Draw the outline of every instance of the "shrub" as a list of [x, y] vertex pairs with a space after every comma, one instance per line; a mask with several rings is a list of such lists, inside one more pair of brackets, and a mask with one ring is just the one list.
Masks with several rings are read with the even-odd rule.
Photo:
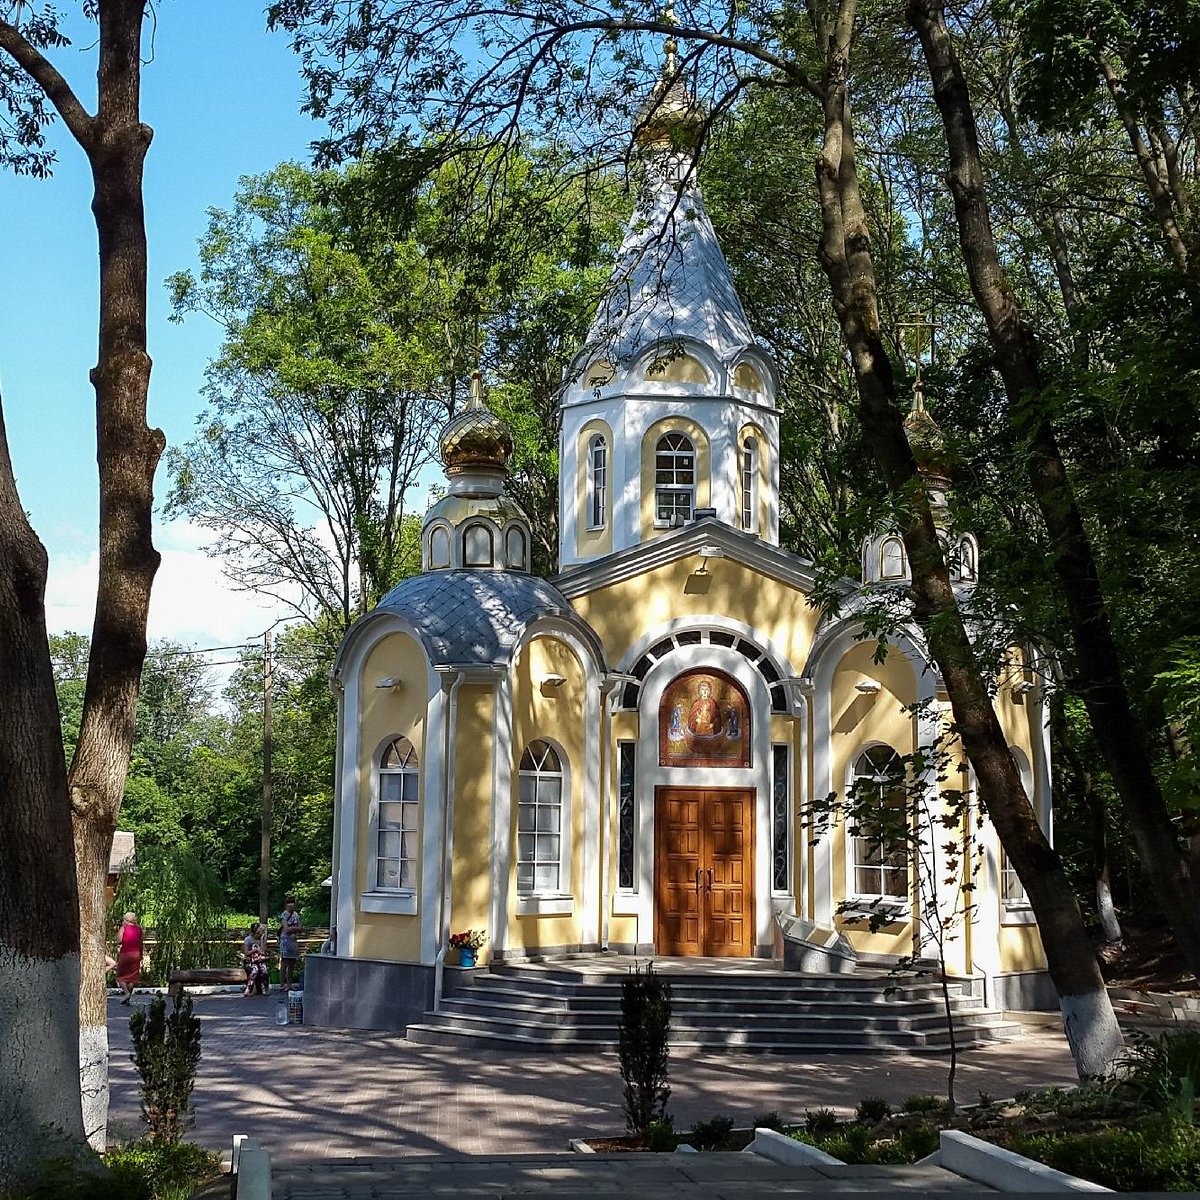
[[881, 1097], [875, 1096], [865, 1096], [860, 1102], [856, 1111], [857, 1119], [861, 1121], [879, 1122], [889, 1116], [892, 1110], [889, 1102]]
[[734, 1127], [734, 1119], [727, 1115], [717, 1115], [710, 1120], [695, 1123], [687, 1139], [696, 1149], [708, 1151], [718, 1150], [725, 1145]]
[[624, 1083], [624, 1108], [628, 1133], [648, 1140], [651, 1123], [668, 1121], [666, 1106], [671, 1090], [668, 1081], [668, 1038], [671, 1010], [670, 985], [647, 964], [645, 974], [637, 967], [622, 981], [619, 1035], [619, 1053], [621, 1076]]
[[177, 1143], [194, 1118], [190, 1102], [201, 1052], [200, 1020], [194, 1016], [191, 998], [185, 994], [173, 998], [173, 1011], [167, 1016], [165, 999], [160, 995], [153, 997], [147, 1009], [134, 1011], [130, 1016], [130, 1028], [133, 1044], [132, 1059], [142, 1082], [142, 1114], [148, 1128], [150, 1141]]
[[133, 1197], [139, 1195], [137, 1188], [144, 1185], [151, 1200], [187, 1200], [198, 1186], [221, 1172], [221, 1155], [212, 1151], [186, 1142], [156, 1142], [147, 1140], [111, 1150], [105, 1154], [104, 1160], [110, 1169], [112, 1179], [123, 1185], [121, 1197]]
[[1200, 1030], [1188, 1030], [1155, 1037], [1142, 1031], [1132, 1031], [1128, 1050], [1118, 1067], [1118, 1079], [1122, 1090], [1128, 1090], [1139, 1103], [1163, 1113], [1175, 1113], [1190, 1122], [1194, 1120], [1196, 1095], [1200, 1088]]
[[923, 1123], [900, 1131], [897, 1141], [900, 1149], [904, 1155], [904, 1161], [915, 1162], [935, 1152], [940, 1146], [940, 1135], [937, 1129], [927, 1124]]
[[672, 1119], [669, 1115], [650, 1121], [644, 1136], [648, 1150], [652, 1152], [663, 1153], [671, 1152], [675, 1150], [678, 1140], [674, 1130]]
[[1104, 1132], [1031, 1136], [1015, 1135], [1008, 1144], [1013, 1150], [1060, 1170], [1092, 1181], [1117, 1191], [1200, 1191], [1200, 1132], [1193, 1126], [1174, 1119], [1159, 1117], [1130, 1129], [1111, 1129]]
[[810, 1132], [818, 1136], [831, 1134], [837, 1130], [839, 1123], [838, 1116], [834, 1110], [827, 1108], [822, 1108], [814, 1110], [807, 1110], [805, 1116], [805, 1125]]
[[788, 1125], [777, 1111], [773, 1110], [756, 1116], [753, 1121], [753, 1128], [764, 1128], [779, 1132], [784, 1132]]
[[946, 1111], [946, 1102], [939, 1097], [931, 1095], [913, 1095], [904, 1100], [901, 1107], [904, 1113], [930, 1113]]

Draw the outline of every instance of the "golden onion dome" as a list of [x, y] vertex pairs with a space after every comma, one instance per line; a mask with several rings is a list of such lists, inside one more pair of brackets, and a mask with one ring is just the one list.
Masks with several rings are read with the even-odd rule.
[[[634, 140], [643, 150], [662, 149], [678, 151], [694, 151], [698, 144], [705, 117], [703, 108], [690, 96], [678, 64], [676, 39], [670, 36], [665, 43], [665, 58], [660, 76], [634, 124]], [[666, 19], [673, 22], [673, 13], [668, 7]]]
[[440, 454], [448, 474], [477, 468], [506, 469], [511, 459], [514, 447], [512, 435], [506, 423], [487, 408], [484, 401], [481, 373], [474, 370], [471, 379], [470, 399], [466, 408], [455, 416], [443, 427], [440, 437]]
[[904, 420], [904, 431], [921, 473], [944, 475], [949, 465], [946, 439], [940, 428], [926, 409], [922, 387], [919, 379], [914, 388], [912, 410]]

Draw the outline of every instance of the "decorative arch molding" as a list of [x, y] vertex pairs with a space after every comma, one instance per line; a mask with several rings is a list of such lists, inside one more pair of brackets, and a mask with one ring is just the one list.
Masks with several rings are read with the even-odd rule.
[[[862, 643], [862, 627], [853, 619], [839, 622], [817, 636], [803, 674], [812, 679], [812, 737], [813, 759], [812, 792], [813, 796], [826, 796], [837, 789], [833, 768], [832, 721], [832, 691], [834, 674], [848, 652]], [[917, 744], [932, 745], [938, 735], [939, 714], [936, 702], [938, 677], [916, 626], [907, 625], [898, 630], [891, 640], [892, 653], [901, 653], [914, 672], [916, 693], [914, 699], [920, 706], [916, 718]], [[818, 924], [832, 925], [834, 915], [832, 829], [827, 827], [812, 843], [813, 867], [813, 918]], [[935, 788], [935, 780], [926, 778], [926, 787]]]
[[706, 645], [735, 651], [754, 666], [769, 692], [772, 712], [796, 715], [800, 709], [787, 681], [797, 673], [785, 653], [765, 635], [746, 624], [718, 613], [676, 618], [658, 625], [635, 641], [622, 657], [615, 669], [620, 674], [633, 676], [617, 694], [619, 708], [636, 709], [646, 677], [655, 663], [682, 645]]
[[[701, 389], [708, 394], [725, 391], [727, 374], [725, 367], [706, 344], [696, 339], [685, 337], [670, 339], [660, 339], [640, 350], [630, 361], [626, 373], [626, 390], [635, 391], [641, 388], [676, 390], [680, 388]], [[657, 361], [669, 365], [672, 359], [677, 362], [682, 358], [692, 359], [702, 368], [706, 377], [704, 381], [670, 378], [668, 372], [657, 375], [649, 374], [652, 367]]]

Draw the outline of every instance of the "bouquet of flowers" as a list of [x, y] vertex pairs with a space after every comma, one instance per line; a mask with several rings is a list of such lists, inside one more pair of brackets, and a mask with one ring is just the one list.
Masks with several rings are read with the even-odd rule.
[[486, 938], [486, 930], [469, 929], [452, 935], [449, 942], [450, 947], [456, 949], [462, 949], [479, 950], [484, 945]]

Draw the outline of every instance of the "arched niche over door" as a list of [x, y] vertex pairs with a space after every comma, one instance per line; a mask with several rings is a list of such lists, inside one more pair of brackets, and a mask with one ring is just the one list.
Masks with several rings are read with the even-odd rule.
[[751, 711], [746, 693], [735, 680], [721, 672], [700, 668], [683, 673], [671, 682], [663, 692], [659, 715], [659, 765], [679, 767], [725, 767], [743, 768], [751, 766]]

